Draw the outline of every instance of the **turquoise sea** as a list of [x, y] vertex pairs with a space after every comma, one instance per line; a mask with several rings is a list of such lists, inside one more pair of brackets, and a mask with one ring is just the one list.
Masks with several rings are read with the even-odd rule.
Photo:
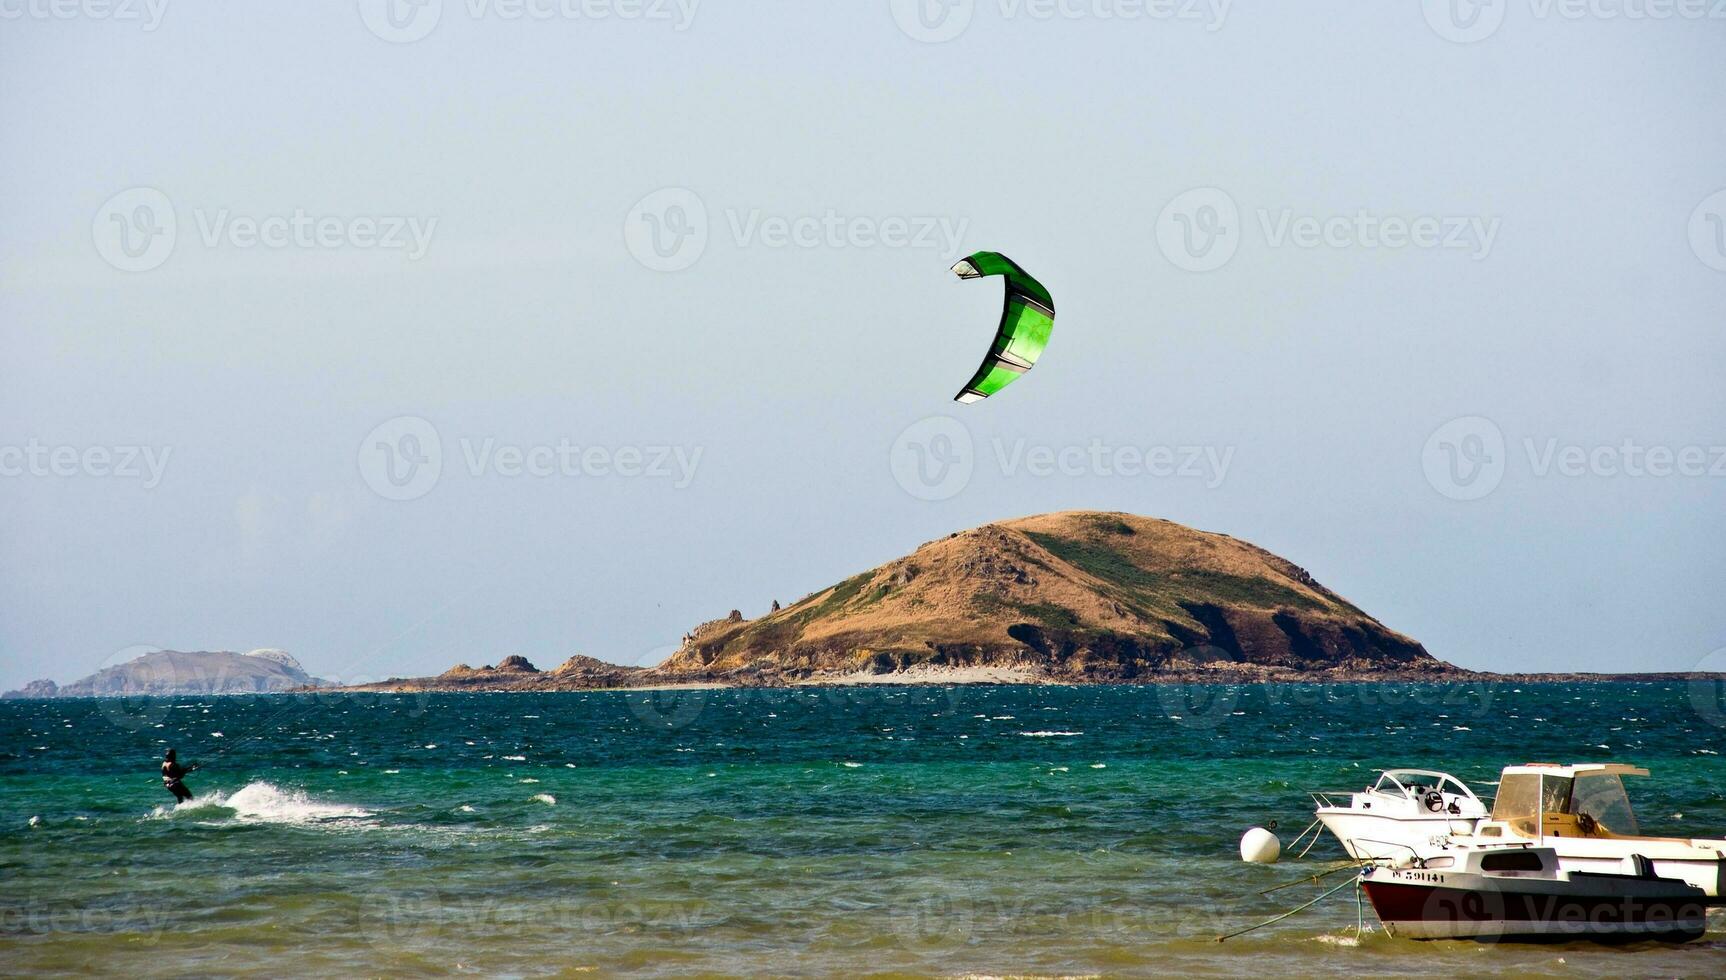
[[[1726, 976], [1726, 921], [1715, 918], [1707, 940], [1680, 947], [1520, 946], [1357, 937], [1357, 903], [1348, 888], [1305, 913], [1219, 946], [1214, 936], [1270, 917], [1318, 893], [1312, 886], [1257, 893], [1326, 868], [1343, 855], [1328, 837], [1304, 860], [1245, 866], [1235, 850], [1245, 828], [1275, 819], [1286, 842], [1311, 820], [1307, 790], [1361, 788], [1381, 766], [1449, 769], [1489, 795], [1499, 766], [1526, 761], [1631, 760], [1654, 772], [1631, 786], [1646, 832], [1726, 837], [1726, 702], [1717, 684], [1663, 683], [1141, 687], [921, 687], [479, 695], [330, 695], [0, 702], [0, 973], [80, 972], [108, 975], [802, 975], [1469, 975]], [[166, 746], [206, 768], [187, 779], [200, 798], [174, 808], [156, 772]]]

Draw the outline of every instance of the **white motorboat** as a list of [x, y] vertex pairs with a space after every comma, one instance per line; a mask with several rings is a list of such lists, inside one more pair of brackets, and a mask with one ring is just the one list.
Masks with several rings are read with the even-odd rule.
[[1472, 833], [1477, 823], [1488, 815], [1487, 807], [1465, 783], [1450, 774], [1422, 769], [1395, 769], [1382, 772], [1375, 783], [1360, 792], [1313, 793], [1317, 819], [1340, 841], [1350, 857], [1360, 860], [1396, 860], [1419, 854], [1454, 835]]
[[[1701, 888], [1711, 904], [1726, 904], [1726, 840], [1642, 836], [1623, 782], [1623, 776], [1648, 776], [1647, 769], [1616, 763], [1561, 765], [1544, 762], [1504, 768], [1492, 809], [1477, 814], [1464, 801], [1480, 802], [1456, 777], [1416, 770], [1389, 770], [1372, 789], [1352, 795], [1348, 806], [1334, 805], [1327, 794], [1314, 794], [1319, 804], [1316, 816], [1357, 860], [1397, 860], [1408, 855], [1426, 858], [1451, 843], [1479, 846], [1518, 844], [1550, 848], [1556, 853], [1561, 871], [1625, 875], [1634, 874], [1640, 860], [1648, 860], [1654, 876], [1674, 878]], [[1416, 775], [1407, 780], [1422, 786], [1418, 791], [1405, 784], [1404, 774], [1444, 777], [1434, 786], [1419, 784]]]
[[1555, 849], [1524, 844], [1486, 845], [1451, 844], [1426, 857], [1375, 865], [1362, 871], [1360, 885], [1389, 935], [1414, 939], [1663, 941], [1689, 941], [1705, 934], [1707, 901], [1702, 890], [1684, 881], [1656, 876], [1649, 862], [1640, 862], [1634, 874], [1604, 874], [1565, 870]]
[[1622, 780], [1625, 776], [1646, 777], [1649, 770], [1629, 765], [1608, 763], [1570, 765], [1536, 764], [1504, 768], [1491, 815], [1476, 825], [1472, 835], [1458, 835], [1457, 842], [1495, 843], [1525, 841], [1556, 850], [1563, 870], [1604, 874], [1621, 873], [1638, 857], [1649, 860], [1655, 875], [1684, 880], [1704, 890], [1713, 904], [1726, 904], [1726, 840], [1643, 836]]

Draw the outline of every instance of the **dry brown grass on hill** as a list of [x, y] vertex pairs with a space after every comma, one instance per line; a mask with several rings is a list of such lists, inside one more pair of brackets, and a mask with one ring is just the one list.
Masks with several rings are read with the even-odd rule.
[[709, 676], [748, 672], [798, 675], [902, 670], [914, 665], [1034, 667], [1056, 678], [1131, 679], [1189, 662], [1194, 657], [1301, 669], [1392, 665], [1409, 670], [1441, 666], [1413, 641], [1389, 630], [1287, 561], [1245, 542], [1159, 520], [1118, 513], [1064, 512], [990, 524], [925, 544], [911, 554], [846, 580], [760, 619], [714, 621], [695, 630], [688, 643], [654, 673]]

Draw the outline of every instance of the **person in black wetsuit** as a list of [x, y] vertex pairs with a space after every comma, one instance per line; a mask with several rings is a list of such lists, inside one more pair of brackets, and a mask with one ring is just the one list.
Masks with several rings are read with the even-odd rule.
[[165, 788], [173, 794], [178, 802], [184, 802], [193, 799], [193, 793], [181, 782], [184, 776], [197, 769], [197, 764], [188, 768], [178, 765], [175, 749], [167, 749], [161, 768], [162, 776]]

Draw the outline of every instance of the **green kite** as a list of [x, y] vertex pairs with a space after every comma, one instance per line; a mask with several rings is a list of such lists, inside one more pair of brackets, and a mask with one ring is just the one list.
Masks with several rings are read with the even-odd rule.
[[1031, 369], [1043, 352], [1051, 334], [1054, 316], [1053, 298], [1045, 287], [1009, 258], [997, 252], [980, 251], [955, 264], [951, 270], [963, 280], [999, 275], [1005, 277], [1005, 297], [1003, 311], [995, 339], [981, 366], [955, 400], [967, 404], [989, 397]]

